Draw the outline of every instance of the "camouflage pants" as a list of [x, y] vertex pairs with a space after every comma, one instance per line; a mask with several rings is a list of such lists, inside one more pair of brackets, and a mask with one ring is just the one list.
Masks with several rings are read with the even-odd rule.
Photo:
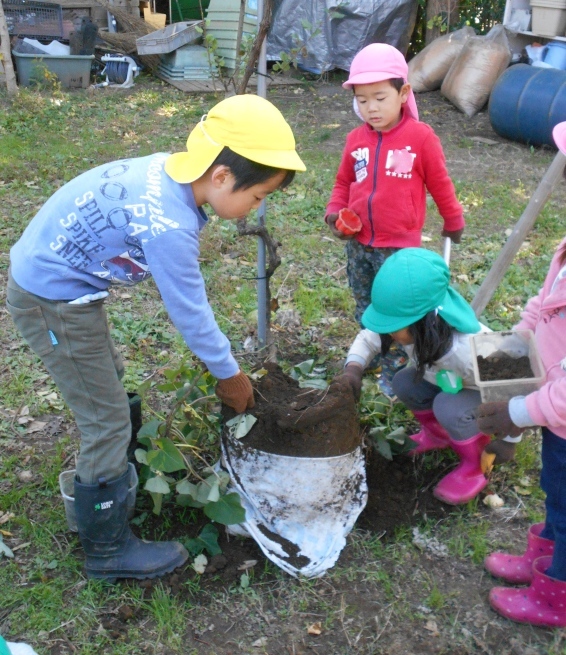
[[347, 274], [349, 285], [352, 291], [356, 305], [355, 314], [356, 321], [361, 325], [361, 316], [371, 302], [371, 292], [373, 281], [377, 273], [388, 257], [399, 250], [399, 248], [374, 248], [360, 244], [357, 240], [351, 239], [346, 243], [347, 265]]
[[[391, 255], [399, 250], [399, 248], [375, 248], [364, 246], [354, 239], [346, 242], [347, 266], [347, 273], [349, 284], [353, 294], [356, 305], [355, 314], [355, 319], [362, 327], [361, 318], [365, 309], [371, 304], [371, 290], [374, 278], [386, 259]], [[400, 345], [394, 344], [384, 358], [378, 356], [369, 364], [368, 369], [377, 369], [379, 384], [383, 392], [393, 397], [391, 382], [396, 372], [406, 366], [408, 359], [407, 354]]]

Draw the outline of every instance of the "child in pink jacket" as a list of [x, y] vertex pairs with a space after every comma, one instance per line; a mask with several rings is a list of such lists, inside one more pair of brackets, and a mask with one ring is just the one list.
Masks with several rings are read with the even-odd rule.
[[[530, 527], [527, 538], [527, 549], [523, 555], [517, 556], [504, 553], [492, 553], [485, 561], [486, 569], [493, 575], [515, 584], [522, 583], [531, 586], [520, 588], [495, 587], [490, 594], [490, 605], [501, 615], [519, 622], [551, 627], [566, 627], [566, 240], [564, 238], [553, 258], [548, 275], [539, 294], [528, 302], [516, 329], [533, 329], [546, 374], [546, 382], [540, 389], [524, 397], [514, 397], [508, 402], [493, 402], [480, 405], [477, 414], [478, 425], [481, 430], [498, 438], [502, 435], [519, 435], [527, 426], [542, 426], [542, 458], [541, 487], [546, 494], [546, 521]], [[554, 127], [553, 137], [561, 152], [566, 156], [566, 121]]]

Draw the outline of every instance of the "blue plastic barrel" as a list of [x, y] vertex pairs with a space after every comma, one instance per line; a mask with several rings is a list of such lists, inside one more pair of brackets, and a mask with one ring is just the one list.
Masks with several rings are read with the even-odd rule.
[[552, 137], [552, 130], [555, 125], [566, 120], [566, 71], [550, 68], [541, 68], [523, 64], [516, 64], [508, 68], [498, 79], [490, 95], [488, 110], [490, 122], [495, 132], [502, 137], [535, 145], [547, 144], [555, 147]]

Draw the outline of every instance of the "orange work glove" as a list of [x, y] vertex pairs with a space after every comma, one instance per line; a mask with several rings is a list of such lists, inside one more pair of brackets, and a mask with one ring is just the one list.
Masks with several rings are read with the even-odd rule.
[[216, 395], [223, 403], [231, 407], [238, 413], [242, 413], [247, 409], [254, 407], [255, 403], [253, 394], [253, 390], [249, 378], [240, 370], [236, 375], [226, 379], [219, 380], [216, 389]]

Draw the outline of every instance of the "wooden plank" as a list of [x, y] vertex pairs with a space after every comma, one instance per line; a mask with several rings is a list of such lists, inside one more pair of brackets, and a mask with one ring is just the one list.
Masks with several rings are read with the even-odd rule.
[[520, 248], [528, 233], [533, 226], [538, 216], [556, 184], [561, 180], [566, 162], [566, 156], [559, 151], [536, 189], [523, 213], [480, 287], [472, 301], [471, 305], [477, 317], [481, 315]]

